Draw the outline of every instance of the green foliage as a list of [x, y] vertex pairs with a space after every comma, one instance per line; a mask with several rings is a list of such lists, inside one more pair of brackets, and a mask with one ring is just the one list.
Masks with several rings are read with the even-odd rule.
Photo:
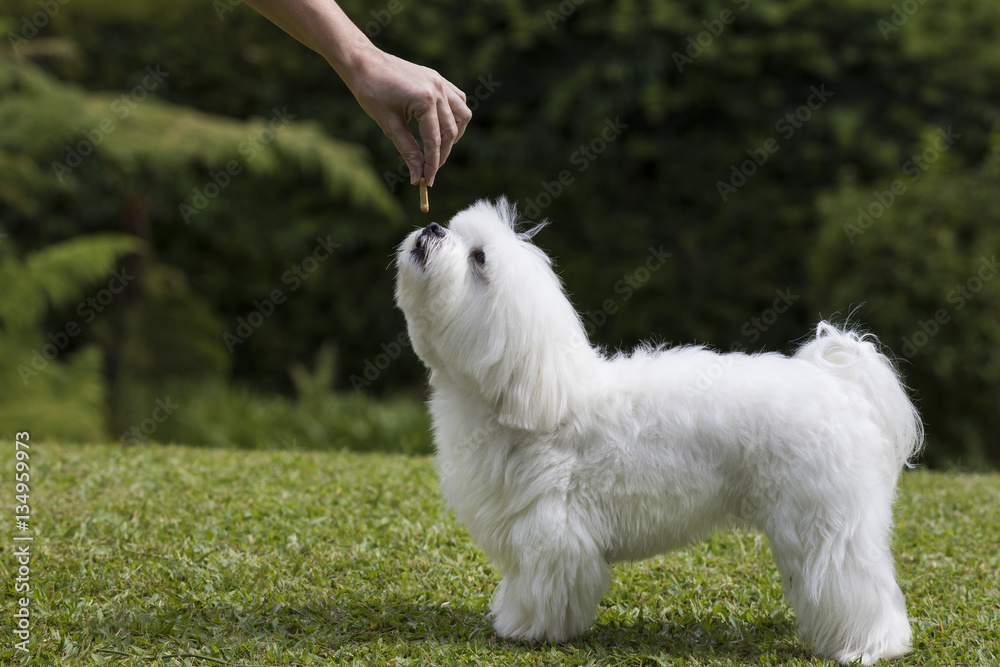
[[[294, 123], [295, 114], [275, 108], [267, 119], [253, 118], [245, 122], [215, 116], [149, 99], [136, 104], [97, 148], [103, 158], [109, 159], [117, 168], [132, 174], [154, 171], [157, 179], [168, 179], [180, 170], [190, 170], [194, 166], [223, 170], [230, 162], [238, 161], [240, 170], [259, 182], [288, 169], [317, 174], [328, 195], [380, 217], [399, 218], [400, 212], [394, 202], [385, 196], [382, 183], [370, 168], [364, 150], [357, 146], [331, 139], [314, 123]], [[98, 127], [104, 113], [114, 109], [120, 95], [89, 95], [85, 104], [91, 124]]]
[[58, 243], [19, 259], [15, 255], [0, 254], [0, 362], [0, 377], [6, 378], [0, 385], [0, 430], [10, 432], [31, 428], [37, 436], [74, 441], [93, 441], [105, 439], [105, 399], [102, 358], [97, 346], [85, 346], [71, 355], [67, 350], [82, 331], [78, 329], [50, 331], [47, 336], [41, 332], [44, 317], [50, 310], [84, 305], [85, 292], [110, 274], [124, 255], [144, 251], [144, 245], [135, 238], [119, 234], [104, 234], [79, 237]]
[[[255, 449], [345, 449], [368, 452], [398, 452], [406, 454], [428, 454], [432, 449], [430, 423], [425, 407], [417, 401], [404, 397], [376, 399], [362, 393], [338, 393], [331, 390], [331, 382], [336, 372], [336, 354], [334, 348], [328, 346], [320, 349], [316, 357], [315, 368], [311, 371], [300, 363], [289, 369], [298, 395], [295, 401], [281, 396], [264, 396], [250, 390], [230, 387], [218, 382], [195, 385], [179, 383], [163, 388], [162, 399], [168, 403], [174, 402], [180, 405], [149, 435], [159, 442], [180, 442], [198, 445]], [[148, 396], [145, 402], [147, 414], [153, 407], [157, 397]], [[141, 427], [140, 420], [148, 415], [138, 415], [135, 425]], [[122, 434], [127, 443], [133, 438]]]
[[[278, 395], [263, 396], [250, 390], [219, 385], [177, 385], [174, 392], [168, 388], [162, 396], [174, 398], [180, 405], [176, 412], [152, 434], [152, 438], [161, 442], [182, 442], [208, 446], [250, 449], [346, 449], [365, 452], [397, 452], [407, 454], [426, 454], [432, 450], [430, 424], [424, 405], [407, 398], [376, 398], [358, 393], [329, 394], [300, 403]], [[147, 402], [147, 411], [153, 409], [155, 401]]]
[[[87, 93], [56, 83], [34, 68], [0, 55], [0, 122], [4, 123], [0, 147], [13, 154], [8, 159], [23, 155], [40, 160], [56, 158], [51, 164], [56, 180], [75, 182], [79, 177], [70, 155], [76, 153], [82, 162], [99, 161], [130, 185], [148, 180], [154, 185], [197, 167], [223, 170], [230, 161], [239, 161], [240, 171], [246, 170], [251, 177], [261, 179], [291, 168], [319, 175], [328, 195], [380, 216], [399, 218], [399, 209], [384, 194], [383, 185], [369, 167], [363, 148], [328, 138], [315, 123], [294, 123], [295, 114], [275, 107], [267, 119], [255, 118], [242, 122], [164, 103], [150, 96], [170, 75], [150, 66], [142, 84], [128, 93], [105, 94]], [[64, 141], [65, 156], [52, 150]]]
[[194, 384], [223, 382], [229, 375], [231, 358], [220, 341], [224, 327], [208, 302], [188, 286], [182, 273], [164, 265], [148, 264], [138, 272], [143, 297], [117, 313], [118, 332], [106, 331], [103, 336], [108, 346], [115, 345], [120, 370], [115, 379], [117, 391], [110, 397], [112, 416], [108, 423], [113, 434], [147, 418], [155, 407], [156, 398], [164, 393], [169, 385], [184, 382]]
[[81, 347], [64, 359], [47, 359], [43, 351], [50, 341], [39, 338], [29, 341], [12, 340], [8, 336], [0, 335], [0, 370], [6, 380], [0, 388], [0, 429], [7, 433], [14, 433], [29, 428], [31, 433], [41, 438], [70, 442], [98, 442], [107, 439], [106, 420], [106, 394], [103, 379], [103, 360], [100, 348], [94, 345]]
[[[899, 355], [902, 341], [933, 305], [925, 290], [949, 285], [959, 268], [924, 262], [923, 251], [901, 239], [889, 264], [862, 247], [881, 233], [875, 228], [851, 246], [841, 226], [853, 200], [889, 184], [934, 129], [952, 127], [962, 137], [946, 154], [951, 182], [983, 183], [1000, 109], [1000, 5], [976, 0], [920, 4], [912, 15], [898, 13], [896, 0], [835, 0], [822, 4], [777, 0], [690, 2], [675, 0], [533, 4], [506, 1], [465, 4], [440, 0], [405, 4], [386, 21], [387, 4], [344, 0], [344, 9], [382, 48], [438, 70], [468, 93], [476, 115], [432, 190], [432, 218], [441, 221], [479, 197], [508, 193], [532, 215], [555, 221], [537, 239], [558, 258], [561, 274], [601, 346], [618, 349], [646, 339], [752, 349], [784, 349], [807, 333], [818, 318], [870, 303], [856, 314]], [[258, 390], [294, 391], [285, 369], [331, 341], [342, 354], [336, 384], [345, 389], [404, 328], [392, 305], [391, 252], [405, 230], [400, 209], [419, 225], [414, 193], [398, 176], [399, 157], [326, 62], [247, 7], [191, 0], [142, 4], [96, 0], [62, 5], [41, 37], [20, 49], [62, 78], [90, 90], [135, 92], [153, 67], [169, 73], [153, 93], [164, 102], [234, 119], [269, 118], [275, 107], [317, 123], [326, 135], [364, 145], [398, 202], [367, 180], [360, 189], [383, 203], [331, 204], [328, 172], [307, 156], [311, 135], [280, 135], [300, 157], [286, 160], [277, 140], [253, 177], [237, 178], [186, 224], [178, 209], [209, 183], [227, 149], [165, 178], [150, 163], [135, 175], [134, 190], [151, 192], [152, 242], [160, 262], [180, 269], [231, 331], [276, 289], [288, 300], [232, 354], [233, 375]], [[987, 401], [993, 321], [985, 298], [976, 300], [904, 368], [928, 415], [928, 461], [997, 462], [996, 412]], [[80, 230], [108, 230], [115, 225], [121, 177], [92, 161], [73, 173], [86, 187], [36, 184], [53, 160], [65, 159], [66, 138], [45, 149], [0, 149], [0, 171], [17, 177], [0, 184], [10, 207], [0, 219], [27, 248], [38, 248]], [[898, 210], [919, 213], [913, 238], [929, 238], [933, 228], [959, 226], [990, 243], [989, 192], [966, 202], [917, 183]], [[317, 235], [339, 244], [338, 252], [293, 293], [283, 278], [308, 255]], [[420, 364], [407, 352], [373, 383], [371, 391], [391, 393], [423, 382]], [[15, 137], [67, 136], [54, 103], [28, 118], [9, 113], [10, 126], [41, 128]], [[732, 193], [719, 189], [771, 139], [779, 147]], [[790, 310], [762, 329], [751, 324], [771, 307], [777, 289], [799, 295]], [[654, 247], [673, 256], [635, 288], [625, 289]], [[35, 0], [12, 0], [4, 10], [15, 24], [38, 9]], [[107, 117], [116, 94], [89, 97], [88, 119]], [[918, 279], [861, 284], [853, 278], [881, 270]], [[51, 80], [24, 73], [22, 86], [63, 95]], [[156, 131], [136, 127], [139, 143], [157, 152]], [[136, 122], [167, 107], [137, 105]], [[816, 89], [831, 93], [813, 108], [805, 106]], [[59, 58], [56, 42], [87, 57]], [[602, 141], [609, 122], [622, 130], [612, 141]], [[952, 339], [960, 330], [977, 342], [967, 347]], [[874, 294], [872, 284], [897, 286], [891, 293]], [[828, 254], [835, 269], [816, 268]], [[81, 125], [66, 130], [78, 142]], [[150, 127], [173, 127], [160, 117]]]
[[[233, 120], [167, 104], [149, 97], [170, 75], [150, 67], [139, 85], [127, 94], [90, 94], [56, 82], [33, 66], [0, 55], [0, 172], [14, 187], [0, 189], [0, 221], [13, 231], [24, 246], [38, 248], [23, 284], [0, 300], [0, 318], [15, 312], [26, 327], [36, 327], [42, 315], [76, 297], [83, 280], [106, 269], [107, 257], [93, 255], [105, 247], [99, 235], [72, 273], [47, 271], [47, 265], [64, 261], [60, 246], [46, 247], [54, 238], [88, 229], [123, 229], [156, 245], [179, 246], [184, 267], [204, 256], [217, 262], [220, 254], [212, 245], [234, 235], [232, 216], [209, 209], [210, 200], [227, 187], [241, 194], [240, 208], [256, 209], [262, 181], [313, 186], [283, 222], [289, 238], [300, 244], [323, 228], [309, 209], [339, 203], [348, 216], [363, 211], [377, 219], [399, 219], [399, 210], [357, 146], [329, 139], [315, 123], [294, 123], [294, 114], [276, 108], [268, 119]], [[113, 433], [144, 419], [167, 383], [182, 381], [224, 381], [232, 363], [222, 339], [225, 328], [216, 315], [216, 307], [192, 288], [183, 271], [152, 256], [130, 264], [134, 282], [85, 337], [103, 344], [109, 384], [97, 394], [107, 396], [108, 410], [93, 410], [94, 424], [106, 417]], [[0, 273], [3, 282], [19, 280], [24, 268], [12, 260]], [[212, 240], [185, 232], [185, 224], [221, 226], [206, 233]], [[164, 222], [174, 225], [162, 233], [150, 224]], [[142, 243], [135, 237], [121, 236], [123, 243]], [[260, 250], [245, 239], [243, 249]], [[93, 437], [91, 428], [75, 437]]]
[[[1000, 464], [1000, 450], [996, 446], [995, 434], [1000, 427], [1000, 395], [994, 390], [1000, 382], [1000, 268], [997, 257], [1000, 239], [1000, 174], [989, 165], [978, 171], [954, 169], [944, 154], [921, 169], [914, 165], [873, 187], [848, 182], [820, 202], [823, 230], [811, 260], [815, 284], [823, 293], [818, 300], [833, 303], [865, 303], [858, 313], [903, 360], [901, 369], [918, 392], [919, 406], [932, 436], [926, 455], [932, 465], [958, 460], [964, 465]], [[919, 155], [934, 156], [936, 133], [932, 131]]]
[[25, 257], [23, 261], [14, 256], [5, 256], [0, 263], [0, 283], [6, 287], [0, 293], [0, 324], [7, 333], [33, 333], [40, 324], [43, 316], [51, 307], [60, 308], [82, 299], [86, 289], [112, 272], [123, 255], [140, 252], [144, 247], [139, 239], [120, 234], [98, 234], [68, 240], [48, 247]]
[[[31, 578], [33, 587], [31, 653], [18, 655], [9, 640], [0, 647], [0, 662], [11, 665], [148, 664], [152, 663], [255, 665], [828, 665], [810, 655], [796, 635], [793, 613], [782, 598], [780, 579], [764, 538], [748, 533], [719, 534], [699, 545], [637, 563], [618, 565], [595, 626], [579, 640], [560, 645], [497, 640], [486, 617], [499, 574], [450, 517], [439, 493], [432, 462], [423, 458], [324, 452], [251, 452], [172, 447], [64, 446], [31, 437], [35, 534]], [[895, 543], [898, 571], [914, 630], [914, 653], [898, 662], [904, 665], [994, 665], [1000, 658], [1000, 646], [991, 630], [999, 624], [996, 546], [1000, 533], [991, 499], [1000, 494], [999, 477], [919, 471], [902, 475]], [[14, 458], [0, 460], [0, 476], [12, 479]], [[10, 638], [12, 615], [0, 616], [0, 632]]]
[[[280, 279], [318, 237], [330, 236], [329, 228], [350, 221], [351, 232], [337, 234], [334, 242], [348, 251], [386, 237], [387, 223], [400, 223], [400, 210], [370, 166], [363, 148], [331, 138], [314, 122], [296, 121], [297, 111], [273, 104], [244, 122], [161, 102], [154, 95], [168, 90], [173, 73], [157, 67], [141, 68], [135, 87], [123, 93], [87, 93], [53, 80], [29, 64], [0, 56], [0, 121], [0, 146], [0, 170], [6, 165], [16, 183], [35, 183], [24, 194], [18, 186], [0, 202], [0, 221], [26, 248], [40, 248], [54, 240], [82, 231], [126, 229], [151, 241], [156, 251], [156, 263], [193, 273], [187, 284], [206, 298], [215, 312], [234, 318], [245, 313], [245, 307], [282, 284]], [[261, 264], [265, 248], [278, 273], [269, 277]], [[293, 342], [294, 353], [312, 352], [316, 341]], [[292, 361], [286, 357], [280, 359], [280, 371]], [[265, 281], [264, 292], [252, 291]], [[221, 330], [216, 345], [222, 350]]]

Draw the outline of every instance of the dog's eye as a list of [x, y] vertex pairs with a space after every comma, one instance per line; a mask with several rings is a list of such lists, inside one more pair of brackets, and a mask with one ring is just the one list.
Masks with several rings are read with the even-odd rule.
[[480, 250], [477, 250], [472, 252], [472, 257], [477, 264], [481, 266], [485, 265], [486, 257], [484, 251]]

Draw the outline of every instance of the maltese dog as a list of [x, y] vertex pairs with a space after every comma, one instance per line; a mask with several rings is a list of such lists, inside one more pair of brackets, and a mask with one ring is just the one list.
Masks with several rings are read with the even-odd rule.
[[502, 199], [495, 205], [482, 201], [457, 214], [446, 229], [435, 222], [410, 234], [398, 248], [396, 302], [404, 313], [413, 347], [428, 369], [439, 472], [447, 503], [503, 575], [492, 603], [493, 628], [503, 637], [562, 642], [585, 633], [596, 619], [600, 601], [610, 582], [610, 563], [641, 559], [689, 544], [725, 527], [754, 527], [765, 532], [804, 640], [819, 654], [845, 664], [858, 659], [867, 664], [910, 651], [911, 632], [890, 549], [896, 480], [922, 442], [922, 424], [893, 366], [871, 338], [824, 323], [794, 355], [718, 353], [699, 347], [643, 347], [631, 353], [609, 356], [591, 346], [548, 256], [530, 241], [536, 229], [518, 233], [517, 211]]

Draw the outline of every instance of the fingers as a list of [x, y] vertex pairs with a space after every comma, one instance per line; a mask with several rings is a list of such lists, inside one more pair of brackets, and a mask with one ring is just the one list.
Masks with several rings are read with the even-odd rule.
[[439, 167], [445, 163], [450, 153], [452, 148], [459, 137], [459, 129], [452, 109], [448, 99], [439, 99], [437, 103], [437, 107], [441, 139], [440, 160]]
[[461, 138], [464, 134], [466, 128], [472, 117], [472, 113], [467, 104], [466, 94], [453, 85], [449, 83], [453, 91], [453, 95], [449, 96], [449, 104], [458, 128], [458, 133], [455, 141]]
[[441, 85], [433, 98], [433, 108], [430, 103], [424, 106], [415, 113], [418, 123], [420, 135], [424, 145], [424, 175], [427, 179], [428, 185], [433, 185], [437, 172], [446, 161], [455, 143], [461, 138], [471, 118], [472, 114], [465, 102], [465, 94], [447, 80], [440, 78]]
[[423, 156], [424, 160], [424, 169], [423, 174], [429, 186], [433, 186], [435, 175], [441, 163], [442, 136], [441, 127], [439, 105], [435, 103], [432, 105], [423, 107], [415, 113], [424, 150]]
[[397, 150], [406, 163], [409, 170], [411, 185], [417, 183], [422, 176], [426, 176], [424, 166], [424, 156], [416, 140], [411, 133], [408, 126], [400, 116], [391, 115], [386, 120], [382, 128], [386, 136], [392, 140]]
[[[448, 158], [454, 145], [462, 136], [472, 116], [464, 93], [435, 71], [380, 52], [379, 67], [368, 68], [369, 76], [355, 79], [356, 86], [352, 90], [364, 109], [379, 125], [383, 131], [393, 142], [409, 169], [411, 181], [414, 185], [422, 175], [429, 185], [433, 185], [438, 171]], [[423, 152], [408, 127], [411, 117], [417, 120], [419, 136], [423, 143]]]

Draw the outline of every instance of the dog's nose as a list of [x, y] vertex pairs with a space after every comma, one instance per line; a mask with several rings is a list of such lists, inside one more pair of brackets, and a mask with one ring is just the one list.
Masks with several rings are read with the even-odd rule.
[[432, 235], [439, 238], [443, 238], [446, 233], [444, 229], [437, 222], [432, 222], [422, 231], [422, 235]]

